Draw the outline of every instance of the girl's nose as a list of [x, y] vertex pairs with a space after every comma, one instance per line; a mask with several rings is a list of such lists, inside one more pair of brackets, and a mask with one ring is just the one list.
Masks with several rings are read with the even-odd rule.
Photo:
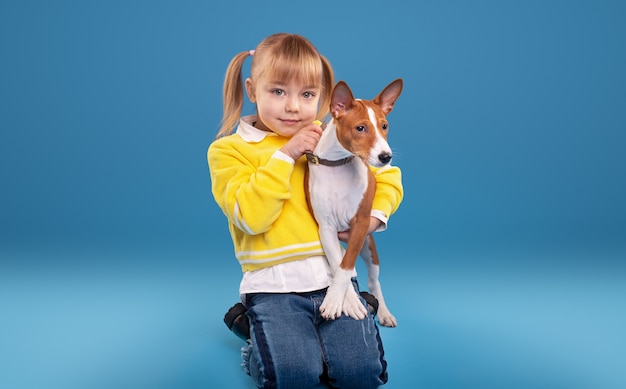
[[292, 97], [288, 98], [285, 106], [285, 110], [288, 112], [298, 112], [299, 110], [299, 105], [298, 98], [296, 97]]

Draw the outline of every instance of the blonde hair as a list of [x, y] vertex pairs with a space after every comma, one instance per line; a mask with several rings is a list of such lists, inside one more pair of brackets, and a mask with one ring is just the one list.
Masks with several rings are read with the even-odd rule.
[[240, 118], [243, 107], [244, 97], [244, 86], [241, 73], [244, 61], [249, 56], [253, 56], [250, 75], [253, 84], [265, 77], [270, 77], [283, 80], [295, 79], [309, 85], [319, 85], [321, 89], [317, 119], [321, 120], [328, 114], [331, 95], [334, 82], [334, 72], [328, 60], [320, 54], [312, 43], [302, 36], [295, 34], [279, 33], [268, 36], [252, 51], [247, 51], [236, 54], [228, 65], [223, 86], [223, 115], [220, 129], [216, 138], [231, 134]]

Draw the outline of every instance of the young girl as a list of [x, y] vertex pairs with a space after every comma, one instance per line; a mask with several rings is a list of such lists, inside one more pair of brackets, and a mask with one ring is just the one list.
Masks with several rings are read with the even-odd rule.
[[[327, 115], [334, 81], [331, 65], [306, 38], [298, 35], [281, 33], [267, 37], [253, 51], [238, 53], [229, 64], [224, 83], [224, 110], [221, 130], [207, 151], [213, 196], [227, 218], [236, 256], [244, 274], [239, 289], [249, 328], [249, 340], [242, 353], [245, 369], [259, 388], [309, 388], [324, 383], [332, 387], [349, 388], [374, 388], [387, 382], [387, 366], [379, 333], [372, 314], [359, 321], [344, 315], [334, 320], [324, 320], [318, 311], [333, 275], [320, 244], [317, 225], [308, 208], [304, 191], [305, 152], [314, 149], [323, 129], [313, 122]], [[388, 218], [399, 207], [403, 194], [400, 171], [396, 166], [376, 171], [377, 189], [370, 225], [370, 232], [385, 229]], [[240, 117], [243, 105], [244, 89], [250, 101], [256, 105], [257, 115]], [[247, 57], [252, 57], [251, 76], [242, 82], [242, 66]], [[356, 276], [352, 281], [358, 293]], [[230, 134], [238, 121], [237, 132]]]

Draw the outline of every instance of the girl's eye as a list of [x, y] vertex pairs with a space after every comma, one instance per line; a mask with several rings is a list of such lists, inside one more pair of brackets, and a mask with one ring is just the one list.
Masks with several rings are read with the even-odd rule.
[[356, 129], [357, 132], [365, 132], [366, 129], [365, 126], [357, 126]]
[[311, 92], [304, 92], [303, 95], [304, 98], [309, 99], [314, 97], [315, 95]]
[[273, 93], [276, 95], [280, 96], [284, 94], [284, 91], [280, 89], [277, 89], [273, 90]]

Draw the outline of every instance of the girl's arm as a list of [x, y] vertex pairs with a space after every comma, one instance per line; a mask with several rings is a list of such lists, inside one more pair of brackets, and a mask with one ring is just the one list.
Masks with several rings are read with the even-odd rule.
[[212, 183], [212, 192], [217, 203], [232, 224], [241, 230], [252, 235], [260, 234], [268, 230], [281, 213], [285, 201], [291, 198], [290, 178], [294, 168], [293, 164], [279, 158], [270, 158], [264, 166], [257, 167], [239, 152], [231, 147], [220, 142], [215, 142], [209, 147], [208, 160]]
[[396, 166], [388, 166], [381, 168], [372, 168], [377, 183], [375, 196], [373, 201], [372, 210], [372, 217], [378, 218], [382, 222], [377, 229], [378, 232], [386, 229], [387, 222], [390, 216], [397, 210], [401, 203], [404, 195], [401, 172], [400, 168]]

